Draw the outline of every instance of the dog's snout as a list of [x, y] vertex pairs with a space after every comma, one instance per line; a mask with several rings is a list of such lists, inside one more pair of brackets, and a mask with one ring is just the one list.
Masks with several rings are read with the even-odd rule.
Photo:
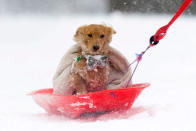
[[99, 47], [98, 45], [93, 45], [93, 50], [96, 51], [100, 48]]

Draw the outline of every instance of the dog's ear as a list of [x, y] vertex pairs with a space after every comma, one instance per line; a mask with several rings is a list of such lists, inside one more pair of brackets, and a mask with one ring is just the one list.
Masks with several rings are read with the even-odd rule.
[[107, 25], [107, 28], [111, 35], [114, 34], [116, 34], [116, 32], [112, 27], [108, 27]]
[[86, 28], [86, 25], [79, 27], [76, 32], [74, 36], [75, 38], [79, 36], [79, 35], [84, 33], [84, 29]]
[[116, 31], [111, 27], [113, 26], [109, 26], [104, 23], [100, 25], [104, 26], [111, 34], [116, 34]]
[[116, 31], [111, 27], [110, 27], [112, 34], [116, 34]]

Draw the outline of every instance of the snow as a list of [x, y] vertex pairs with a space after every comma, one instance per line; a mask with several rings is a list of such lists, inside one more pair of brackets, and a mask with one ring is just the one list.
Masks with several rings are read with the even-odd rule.
[[77, 27], [85, 24], [98, 23], [102, 23], [111, 24], [117, 32], [114, 36], [111, 45], [121, 51], [130, 61], [135, 59], [135, 53], [139, 53], [147, 47], [150, 36], [161, 26], [167, 23], [171, 16], [157, 16], [123, 15], [117, 13], [109, 16], [99, 16], [95, 17], [89, 16], [78, 16], [48, 17], [6, 17], [0, 16], [0, 85], [1, 89], [0, 94], [0, 131], [10, 131], [14, 130], [23, 131], [40, 131], [45, 130], [50, 131], [59, 130], [57, 131], [87, 130], [95, 130], [93, 131], [108, 130], [116, 131], [118, 130], [141, 131], [145, 130], [150, 131], [195, 131], [196, 127], [195, 123], [196, 119], [196, 90], [195, 86], [196, 74], [195, 66], [196, 67], [196, 41], [195, 37], [196, 31], [196, 17], [181, 17], [169, 30], [166, 37], [156, 47], [152, 47], [144, 56], [134, 77], [134, 83], [146, 82], [150, 82], [151, 86], [144, 90], [135, 102], [132, 109], [126, 112], [109, 114], [103, 115], [97, 118], [93, 118], [71, 119], [64, 116], [59, 116], [48, 114], [33, 101], [31, 97], [26, 95], [30, 92], [38, 89], [47, 88], [51, 88], [52, 84], [51, 80], [60, 59], [63, 55], [74, 43], [72, 39]]

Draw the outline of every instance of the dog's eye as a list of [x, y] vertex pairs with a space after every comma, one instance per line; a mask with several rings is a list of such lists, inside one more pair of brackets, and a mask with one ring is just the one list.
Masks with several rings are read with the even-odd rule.
[[99, 38], [104, 38], [104, 34], [103, 34], [99, 36], [101, 37]]
[[88, 34], [88, 37], [92, 37], [92, 34]]

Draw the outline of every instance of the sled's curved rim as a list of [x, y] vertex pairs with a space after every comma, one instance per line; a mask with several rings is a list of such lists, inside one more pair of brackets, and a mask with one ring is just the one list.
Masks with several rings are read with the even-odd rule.
[[136, 89], [141, 90], [150, 86], [150, 83], [140, 83], [138, 84], [134, 84], [130, 87], [126, 88], [121, 88], [106, 90], [102, 91], [92, 92], [86, 94], [72, 95], [55, 94], [53, 94], [53, 90], [52, 88], [40, 89], [32, 92], [28, 94], [27, 95], [33, 96], [31, 95], [43, 94], [57, 96], [78, 96], [89, 95], [93, 95], [94, 93], [98, 94], [97, 93], [109, 92], [117, 90], [121, 90], [132, 89]]
[[33, 97], [34, 101], [47, 112], [53, 114], [58, 114], [67, 116], [71, 118], [76, 118], [86, 113], [106, 112], [109, 111], [117, 111], [130, 109], [135, 100], [139, 95], [142, 91], [142, 90], [151, 85], [148, 83], [142, 83], [138, 84], [134, 84], [129, 88], [122, 88], [107, 90], [94, 92], [85, 94], [75, 95], [71, 95], [53, 94], [53, 90], [52, 88], [46, 89], [41, 89], [33, 92], [29, 94], [29, 95]]

